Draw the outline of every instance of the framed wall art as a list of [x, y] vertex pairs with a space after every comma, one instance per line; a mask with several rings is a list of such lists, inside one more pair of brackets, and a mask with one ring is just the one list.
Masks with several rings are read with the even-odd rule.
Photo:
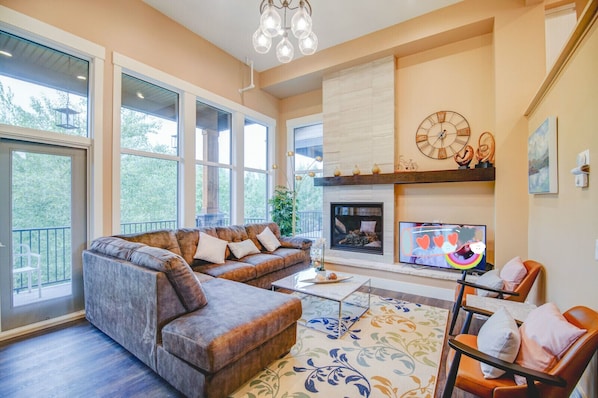
[[531, 194], [541, 194], [558, 193], [557, 145], [557, 120], [556, 116], [550, 116], [528, 137], [528, 192]]

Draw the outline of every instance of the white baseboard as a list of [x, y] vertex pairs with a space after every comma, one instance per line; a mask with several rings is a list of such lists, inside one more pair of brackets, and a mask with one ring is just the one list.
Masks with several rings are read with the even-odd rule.
[[44, 321], [5, 331], [0, 332], [0, 341], [7, 340], [22, 336], [35, 332], [50, 328], [56, 326], [69, 322], [80, 319], [85, 317], [85, 311], [81, 310], [73, 313], [68, 314], [55, 318], [49, 319]]

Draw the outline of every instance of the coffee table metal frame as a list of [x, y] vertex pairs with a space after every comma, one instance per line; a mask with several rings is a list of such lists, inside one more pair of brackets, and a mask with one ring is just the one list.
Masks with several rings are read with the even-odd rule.
[[[338, 323], [336, 337], [337, 339], [341, 338], [356, 321], [370, 308], [371, 294], [371, 278], [352, 274], [351, 278], [341, 281], [333, 283], [322, 283], [302, 282], [303, 280], [315, 278], [316, 272], [312, 269], [299, 272], [276, 281], [272, 282], [272, 290], [280, 289], [284, 289], [332, 301], [338, 303]], [[343, 304], [357, 307], [362, 310], [348, 326], [343, 331], [342, 324], [342, 314]], [[367, 293], [367, 306], [362, 306], [357, 303], [349, 301], [350, 297], [362, 289], [364, 286], [366, 291], [361, 293]], [[313, 327], [306, 323], [303, 325], [313, 329], [327, 333], [327, 331], [323, 331]], [[336, 273], [340, 277], [349, 275], [342, 273]]]

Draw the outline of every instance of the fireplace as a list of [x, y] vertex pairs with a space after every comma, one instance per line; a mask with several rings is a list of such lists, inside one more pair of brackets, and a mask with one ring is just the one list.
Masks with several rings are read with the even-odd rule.
[[331, 203], [331, 209], [330, 248], [336, 250], [341, 250], [354, 251], [372, 254], [383, 255], [383, 203]]

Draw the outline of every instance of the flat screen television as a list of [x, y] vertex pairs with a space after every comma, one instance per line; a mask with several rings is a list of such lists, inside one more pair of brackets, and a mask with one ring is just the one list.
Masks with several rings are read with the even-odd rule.
[[399, 221], [399, 261], [403, 263], [453, 270], [461, 270], [468, 269], [472, 272], [483, 273], [486, 269], [486, 225], [436, 223], [430, 222], [411, 222]]

